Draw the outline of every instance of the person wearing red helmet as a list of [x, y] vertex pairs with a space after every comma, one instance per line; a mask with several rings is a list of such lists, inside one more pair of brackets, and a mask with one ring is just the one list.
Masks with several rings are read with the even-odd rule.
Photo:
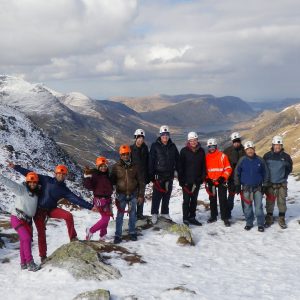
[[[38, 234], [38, 239], [39, 253], [42, 262], [46, 259], [47, 255], [46, 228], [46, 222], [48, 218], [64, 219], [66, 223], [70, 240], [71, 241], [77, 240], [77, 234], [74, 225], [73, 215], [69, 212], [61, 208], [57, 208], [59, 199], [66, 199], [74, 204], [78, 205], [81, 207], [91, 210], [93, 205], [74, 194], [66, 185], [65, 182], [68, 172], [67, 166], [59, 165], [55, 169], [55, 177], [38, 174], [41, 187], [41, 192], [38, 199], [38, 208], [34, 220]], [[15, 165], [9, 162], [9, 166], [25, 176], [31, 171], [27, 169], [23, 168], [19, 165]]]
[[33, 172], [29, 172], [26, 177], [26, 180], [24, 184], [19, 184], [0, 174], [0, 182], [10, 189], [16, 196], [15, 205], [11, 212], [11, 224], [18, 234], [20, 242], [20, 248], [21, 270], [28, 269], [28, 271], [38, 271], [41, 267], [35, 263], [33, 259], [32, 252], [32, 218], [36, 212], [38, 200], [38, 196], [40, 192], [40, 188], [38, 184], [39, 179], [37, 174]]
[[119, 244], [122, 240], [122, 233], [123, 219], [126, 207], [128, 204], [129, 224], [129, 231], [131, 241], [137, 241], [136, 226], [135, 228], [136, 220], [136, 208], [137, 202], [141, 203], [144, 201], [145, 183], [142, 174], [139, 170], [138, 166], [132, 163], [130, 156], [131, 150], [128, 145], [121, 145], [119, 149], [120, 160], [115, 164], [113, 166], [111, 174], [111, 178], [112, 182], [116, 187], [117, 200], [116, 200], [118, 211], [116, 219], [116, 230], [115, 234], [114, 243]]
[[84, 182], [83, 180], [84, 187], [93, 192], [94, 199], [93, 200], [94, 207], [96, 207], [99, 212], [101, 216], [100, 220], [90, 228], [86, 228], [86, 240], [91, 240], [92, 236], [96, 231], [100, 231], [100, 240], [104, 241], [107, 233], [107, 229], [110, 218], [112, 215], [111, 209], [111, 205], [112, 201], [111, 196], [113, 192], [113, 187], [110, 178], [109, 179], [108, 161], [105, 157], [101, 156], [96, 159], [96, 169], [89, 169], [87, 166], [84, 172]]

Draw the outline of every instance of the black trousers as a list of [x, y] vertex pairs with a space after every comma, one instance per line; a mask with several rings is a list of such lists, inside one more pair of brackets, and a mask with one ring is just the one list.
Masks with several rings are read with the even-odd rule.
[[[159, 212], [160, 203], [162, 202], [161, 209], [161, 214], [169, 214], [169, 202], [172, 190], [173, 184], [173, 179], [170, 179], [168, 182], [168, 191], [165, 193], [158, 191], [153, 185], [152, 203], [151, 210], [151, 214], [158, 214]], [[164, 182], [161, 182], [161, 186], [164, 188], [165, 186]]]
[[[195, 218], [196, 214], [197, 200], [200, 187], [200, 184], [198, 184], [195, 189], [192, 195], [189, 194], [183, 190], [183, 202], [182, 206], [183, 214], [183, 220], [186, 220], [190, 218]], [[192, 184], [188, 185], [187, 186], [190, 192], [192, 189]]]
[[[211, 217], [213, 218], [217, 218], [218, 214], [217, 201], [217, 197], [219, 200], [219, 202], [221, 217], [222, 220], [228, 219], [228, 211], [227, 192], [227, 187], [226, 187], [223, 185], [219, 185], [216, 189], [215, 195], [209, 196], [211, 213]], [[211, 193], [212, 191], [212, 187], [210, 187], [209, 189]]]

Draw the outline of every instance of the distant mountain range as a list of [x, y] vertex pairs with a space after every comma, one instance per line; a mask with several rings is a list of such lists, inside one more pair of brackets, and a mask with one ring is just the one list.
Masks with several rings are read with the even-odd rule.
[[278, 112], [282, 110], [288, 106], [300, 103], [300, 98], [285, 98], [287, 99], [277, 100], [273, 100], [258, 102], [248, 102], [248, 103], [252, 108], [255, 111], [260, 111], [269, 110]]

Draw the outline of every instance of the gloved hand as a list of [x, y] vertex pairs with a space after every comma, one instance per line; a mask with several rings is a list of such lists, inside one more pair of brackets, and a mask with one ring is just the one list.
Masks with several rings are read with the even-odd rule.
[[220, 176], [217, 181], [220, 183], [218, 184], [224, 184], [226, 180], [223, 176]]
[[261, 190], [262, 195], [263, 194], [267, 194], [268, 186], [264, 185], [262, 185]]
[[180, 180], [179, 179], [179, 183], [180, 187], [184, 187], [185, 184], [184, 181]]
[[236, 194], [240, 194], [241, 192], [241, 185], [235, 185], [235, 192]]

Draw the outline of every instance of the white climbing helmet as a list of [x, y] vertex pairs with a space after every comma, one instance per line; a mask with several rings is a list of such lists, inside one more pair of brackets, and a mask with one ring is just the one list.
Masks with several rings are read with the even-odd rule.
[[160, 128], [160, 134], [165, 133], [169, 133], [170, 131], [169, 132], [169, 127], [166, 125], [162, 125]]
[[188, 135], [188, 141], [194, 139], [198, 139], [198, 136], [196, 132], [189, 132]]
[[254, 148], [254, 143], [251, 141], [246, 141], [244, 145], [244, 148], [245, 150], [249, 148]]
[[283, 138], [280, 136], [274, 136], [272, 140], [272, 144], [278, 144], [283, 145]]
[[207, 140], [207, 146], [217, 146], [217, 140], [215, 138], [211, 138]]
[[241, 137], [239, 132], [233, 132], [231, 135], [231, 141], [235, 140], [236, 139], [240, 139]]
[[137, 129], [134, 134], [135, 139], [137, 136], [141, 136], [145, 137], [145, 131], [142, 129]]

